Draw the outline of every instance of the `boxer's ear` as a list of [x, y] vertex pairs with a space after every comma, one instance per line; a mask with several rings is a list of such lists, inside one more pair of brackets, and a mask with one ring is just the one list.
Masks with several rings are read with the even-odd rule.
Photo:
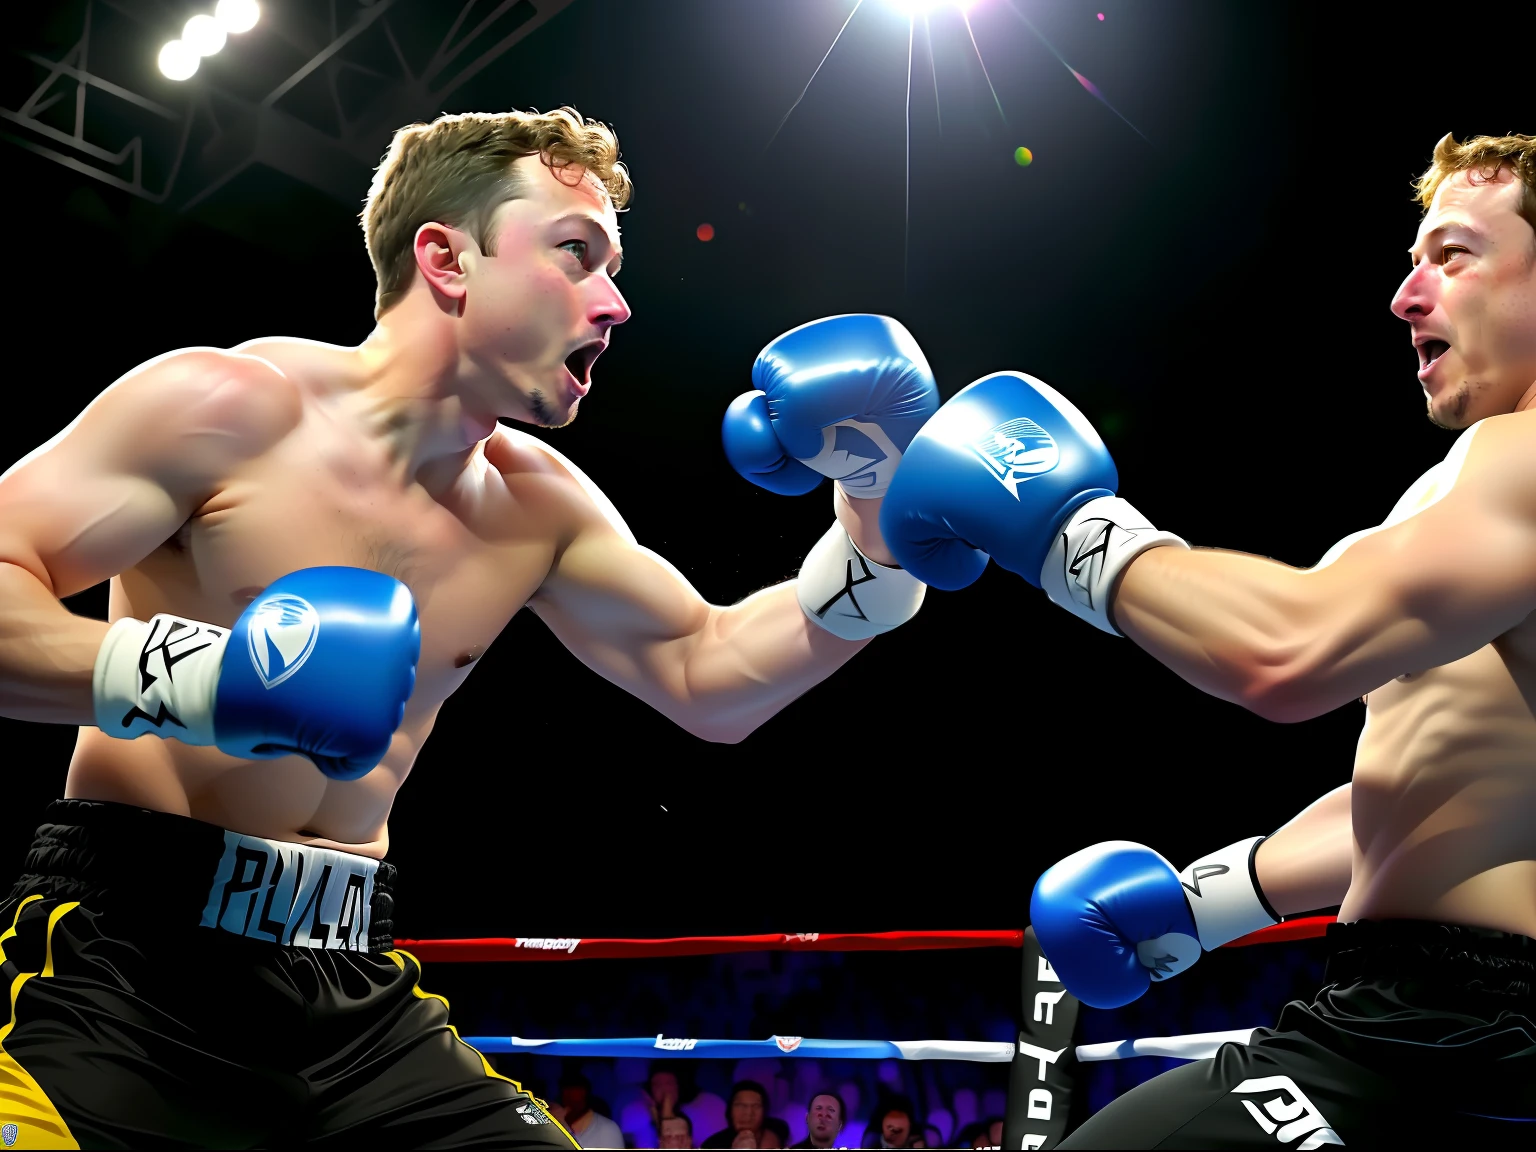
[[478, 250], [466, 234], [454, 228], [435, 222], [428, 222], [418, 228], [413, 239], [413, 257], [417, 268], [440, 305], [457, 312], [461, 311], [466, 293], [467, 254], [471, 260]]

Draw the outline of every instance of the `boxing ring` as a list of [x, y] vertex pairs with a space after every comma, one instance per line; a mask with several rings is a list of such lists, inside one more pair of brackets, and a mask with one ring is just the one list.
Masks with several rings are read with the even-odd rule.
[[[1021, 952], [1019, 1027], [1016, 1041], [845, 1039], [780, 1036], [750, 1040], [655, 1036], [604, 1038], [528, 1038], [516, 1036], [470, 1036], [463, 1039], [484, 1053], [579, 1057], [719, 1059], [794, 1058], [892, 1060], [950, 1060], [1010, 1064], [1003, 1146], [1013, 1148], [1050, 1148], [1081, 1120], [1083, 1093], [1073, 1073], [1080, 1064], [1147, 1056], [1192, 1060], [1210, 1058], [1225, 1043], [1247, 1043], [1257, 1027], [1083, 1044], [1074, 1041], [1081, 1004], [1066, 991], [1038, 947], [1032, 929], [857, 933], [791, 933], [649, 939], [623, 938], [525, 937], [396, 941], [396, 946], [426, 963], [547, 962], [580, 960], [691, 957], [753, 952], [884, 952], [1011, 948]], [[1324, 936], [1333, 916], [1309, 916], [1279, 923], [1229, 942], [1224, 949], [1277, 944]]]

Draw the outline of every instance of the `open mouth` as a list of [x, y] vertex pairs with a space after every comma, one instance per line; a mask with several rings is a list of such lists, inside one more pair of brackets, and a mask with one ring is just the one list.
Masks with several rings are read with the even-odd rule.
[[1429, 339], [1417, 345], [1416, 350], [1419, 357], [1421, 372], [1427, 369], [1442, 355], [1450, 348], [1448, 342], [1437, 339]]
[[567, 356], [564, 362], [567, 369], [581, 385], [589, 385], [592, 366], [606, 346], [601, 342], [593, 342], [579, 347]]

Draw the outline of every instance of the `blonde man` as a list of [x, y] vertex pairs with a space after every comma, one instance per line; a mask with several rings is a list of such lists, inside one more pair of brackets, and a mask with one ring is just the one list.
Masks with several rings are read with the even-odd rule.
[[[0, 958], [12, 1008], [0, 1026], [0, 1112], [21, 1147], [145, 1143], [259, 1147], [337, 1140], [399, 1147], [573, 1145], [571, 1133], [448, 1027], [446, 1002], [419, 989], [419, 964], [391, 947], [388, 813], [444, 703], [513, 614], [528, 605], [583, 662], [705, 740], [737, 741], [918, 608], [922, 585], [888, 566], [875, 515], [914, 418], [936, 408], [931, 376], [909, 336], [881, 317], [839, 317], [800, 328], [769, 345], [754, 372], [761, 387], [733, 406], [726, 445], [756, 483], [797, 492], [836, 477], [836, 521], [793, 580], [727, 608], [708, 605], [669, 564], [637, 543], [609, 500], [567, 459], [499, 418], [555, 427], [571, 421], [592, 384], [591, 366], [631, 311], [614, 280], [621, 258], [618, 218], [631, 189], [612, 131], [565, 108], [552, 113], [450, 116], [397, 133], [362, 215], [378, 282], [376, 328], [357, 348], [278, 338], [175, 352], [138, 367], [99, 395], [72, 425], [0, 478], [0, 713], [81, 728], [63, 800], [51, 806], [22, 878], [0, 909]], [[110, 624], [70, 615], [59, 599], [110, 578]], [[538, 706], [587, 723], [579, 699], [539, 700]], [[833, 450], [883, 439], [890, 452]]]
[[[1036, 886], [1030, 916], [1044, 951], [1069, 990], [1091, 1006], [1123, 1005], [1225, 942], [1299, 911], [1340, 905], [1327, 986], [1313, 1003], [1288, 1005], [1275, 1028], [1138, 1088], [1091, 1119], [1064, 1146], [1091, 1148], [1475, 1146], [1529, 1142], [1536, 1125], [1536, 618], [1536, 138], [1441, 139], [1417, 190], [1425, 214], [1391, 310], [1407, 324], [1431, 421], [1460, 434], [1446, 457], [1408, 490], [1382, 524], [1339, 541], [1311, 570], [1217, 549], [1191, 549], [1114, 495], [1113, 467], [1086, 420], [1052, 390], [1017, 373], [977, 383], [946, 405], [912, 444], [884, 507], [886, 538], [920, 577], [953, 586], [956, 573], [913, 545], [952, 511], [971, 542], [1046, 589], [1053, 600], [1106, 631], [1124, 635], [1197, 687], [1280, 722], [1301, 721], [1363, 696], [1368, 708], [1351, 784], [1325, 797], [1271, 837], [1250, 835], [1178, 872], [1153, 850], [1119, 840], [1085, 849], [1049, 869]], [[1007, 422], [1035, 453], [1014, 475], [1015, 495], [972, 458], [953, 457], [944, 499], [932, 473], [951, 465], [933, 450]], [[1169, 774], [1176, 801], [1225, 812], [1250, 785], [1236, 761], [1229, 773]], [[1347, 175], [1315, 184], [1324, 205], [1353, 196]]]

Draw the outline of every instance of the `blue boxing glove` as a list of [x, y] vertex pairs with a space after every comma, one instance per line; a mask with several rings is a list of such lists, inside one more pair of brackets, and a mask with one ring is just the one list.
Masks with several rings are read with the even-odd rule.
[[161, 614], [146, 622], [125, 617], [114, 624], [97, 656], [93, 679], [97, 725], [109, 735], [129, 739], [149, 733], [195, 745], [213, 745], [228, 754], [248, 759], [268, 759], [294, 754], [306, 755], [328, 778], [351, 781], [369, 772], [385, 756], [414, 685], [420, 650], [419, 621], [409, 588], [391, 576], [346, 566], [299, 570], [277, 580], [250, 604], [231, 629]]
[[850, 497], [883, 497], [912, 438], [939, 406], [938, 392], [930, 369], [914, 338], [895, 320], [877, 315], [856, 314], [819, 319], [783, 334], [761, 350], [752, 368], [753, 391], [737, 397], [727, 410], [722, 429], [725, 452], [732, 465], [748, 480], [778, 494], [796, 495], [811, 491], [825, 475], [839, 482]]
[[[762, 349], [751, 370], [755, 389], [733, 400], [723, 420], [722, 435], [727, 458], [745, 478], [771, 491], [792, 496], [808, 492], [828, 476], [836, 481], [848, 497], [871, 499], [884, 496], [913, 436], [938, 407], [938, 390], [920, 347], [901, 324], [876, 315], [847, 315], [818, 320], [787, 332]], [[874, 562], [864, 555], [836, 522], [807, 555], [797, 581], [797, 596], [809, 619], [842, 639], [864, 640], [897, 626], [917, 613], [927, 589], [909, 573]]]
[[1019, 372], [1002, 372], [980, 379], [958, 393], [914, 436], [880, 513], [882, 536], [901, 565], [927, 584], [946, 589], [962, 588], [978, 579], [990, 558], [1048, 592], [1052, 600], [1109, 632], [1116, 632], [1108, 613], [1110, 595], [1120, 572], [1141, 550], [1158, 545], [1188, 546], [1177, 536], [1155, 530], [1130, 504], [1114, 496], [1119, 477], [1108, 451], [1088, 420], [1062, 395], [1042, 381]]
[[1201, 859], [1180, 874], [1154, 850], [1128, 841], [1110, 841], [1081, 850], [1046, 870], [1037, 881], [1031, 899], [1030, 918], [1043, 952], [1066, 987], [1077, 999], [1095, 1008], [1115, 1008], [1139, 998], [1152, 983], [1180, 973], [1197, 961], [1201, 954], [1279, 920], [1258, 886], [1253, 863], [1262, 836], [1241, 841]]

